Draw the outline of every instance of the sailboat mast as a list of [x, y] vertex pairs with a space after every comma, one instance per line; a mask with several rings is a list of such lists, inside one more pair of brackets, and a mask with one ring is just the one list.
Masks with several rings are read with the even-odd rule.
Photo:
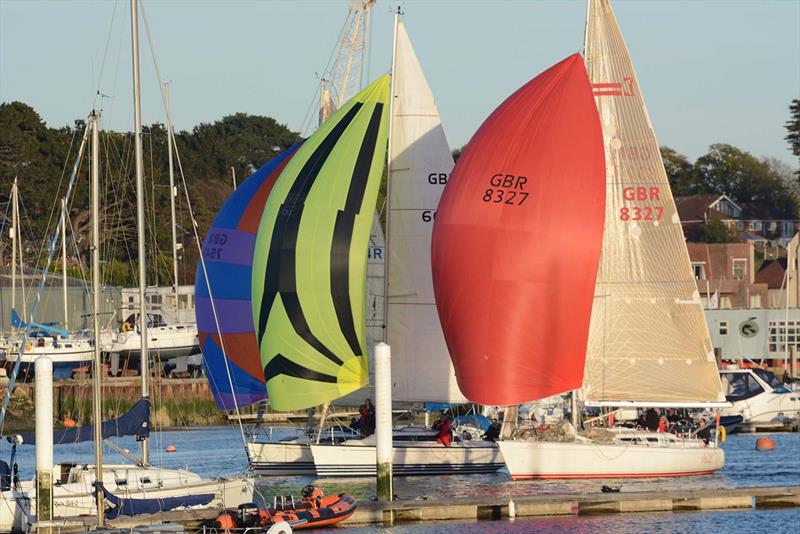
[[589, 23], [590, 18], [591, 4], [592, 0], [586, 0], [586, 7], [585, 28], [584, 33], [583, 54], [584, 62], [588, 61], [587, 60], [587, 54]]
[[101, 294], [100, 289], [99, 214], [99, 135], [98, 114], [93, 111], [91, 116], [92, 128], [92, 164], [91, 168], [92, 214], [92, 248], [91, 252], [92, 266], [93, 306], [94, 358], [93, 386], [94, 404], [93, 416], [95, 451], [95, 478], [98, 484], [97, 489], [97, 504], [98, 526], [103, 526], [105, 521], [104, 514], [104, 502], [102, 486], [103, 479], [102, 472], [102, 424], [101, 357], [100, 328], [99, 319]]
[[169, 174], [170, 196], [171, 220], [172, 242], [173, 275], [175, 303], [176, 321], [179, 307], [178, 294], [178, 266], [177, 247], [176, 224], [175, 198], [177, 193], [174, 182], [173, 153], [173, 128], [170, 107], [170, 100], [169, 83], [164, 83], [168, 134], [168, 152]]
[[11, 267], [12, 281], [11, 304], [12, 311], [16, 309], [16, 285], [17, 243], [17, 230], [18, 224], [17, 201], [18, 190], [17, 177], [15, 177], [14, 180], [11, 193], [12, 197], [12, 219], [11, 238], [12, 252]]
[[66, 199], [62, 197], [61, 204], [61, 226], [62, 262], [63, 298], [64, 327], [65, 331], [69, 329], [68, 322], [67, 280], [67, 269], [66, 260], [67, 256], [66, 235]]
[[384, 255], [384, 276], [383, 341], [389, 345], [388, 334], [389, 288], [389, 273], [391, 248], [390, 243], [391, 205], [392, 189], [392, 174], [393, 120], [395, 94], [395, 78], [397, 43], [399, 19], [401, 13], [399, 5], [394, 15], [394, 23], [389, 100], [389, 112], [387, 158], [387, 174], [386, 205], [385, 209], [386, 215]]
[[[145, 221], [142, 144], [141, 103], [139, 65], [138, 20], [138, 9], [137, 0], [130, 0], [133, 78], [134, 108], [135, 167], [136, 172], [138, 264], [139, 302], [139, 314], [141, 349], [140, 355], [141, 383], [142, 397], [149, 397], [148, 387], [149, 361], [147, 326], [148, 321], [145, 298], [146, 278]], [[142, 465], [149, 465], [149, 443], [147, 437], [142, 442]]]

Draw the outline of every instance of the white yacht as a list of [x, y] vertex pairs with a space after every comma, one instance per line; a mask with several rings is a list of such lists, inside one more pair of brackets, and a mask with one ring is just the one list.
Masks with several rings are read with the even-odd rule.
[[741, 416], [744, 423], [759, 423], [780, 422], [800, 416], [800, 392], [792, 390], [784, 384], [772, 373], [764, 369], [755, 368], [749, 369], [730, 368], [721, 370], [720, 374], [725, 391], [726, 399], [733, 405], [720, 411], [722, 416]]
[[[116, 497], [142, 499], [152, 499], [207, 494], [213, 495], [211, 502], [205, 506], [234, 508], [241, 504], [252, 501], [254, 486], [253, 478], [204, 478], [190, 471], [120, 464], [103, 464], [103, 477], [106, 489]], [[81, 515], [92, 515], [96, 513], [96, 504], [92, 489], [95, 478], [94, 465], [76, 464], [54, 465], [53, 517], [73, 517]], [[0, 532], [25, 531], [34, 519], [36, 504], [35, 482], [31, 480], [15, 484], [11, 483], [4, 485], [0, 500]]]
[[41, 335], [33, 337], [28, 337], [24, 347], [22, 346], [23, 338], [9, 339], [7, 345], [0, 349], [0, 361], [6, 368], [14, 366], [21, 353], [21, 373], [26, 374], [33, 371], [33, 363], [40, 355], [45, 355], [53, 361], [53, 373], [54, 379], [71, 378], [74, 370], [81, 367], [87, 367], [91, 365], [94, 353], [93, 344], [89, 339], [71, 336], [65, 337], [54, 335]]
[[[200, 353], [197, 327], [196, 323], [166, 323], [161, 314], [148, 314], [148, 351], [162, 362], [172, 358], [188, 360], [190, 356]], [[115, 335], [110, 347], [111, 357], [111, 373], [116, 375], [120, 368], [139, 368], [139, 363], [141, 351], [141, 338], [138, 314], [131, 314], [121, 325], [119, 332]]]

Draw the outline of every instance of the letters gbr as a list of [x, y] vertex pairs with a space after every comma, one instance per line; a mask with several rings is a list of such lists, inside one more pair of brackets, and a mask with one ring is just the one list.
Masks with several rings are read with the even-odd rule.
[[484, 191], [482, 198], [484, 202], [517, 206], [521, 206], [528, 197], [529, 193], [524, 191], [528, 178], [524, 176], [513, 175], [511, 174], [497, 173], [489, 178], [488, 183], [492, 186]]
[[619, 211], [619, 219], [623, 221], [661, 221], [663, 217], [663, 206], [659, 205], [661, 201], [660, 197], [661, 193], [659, 187], [651, 186], [647, 187], [643, 186], [631, 186], [622, 189], [623, 204], [634, 203], [639, 205], [621, 207]]

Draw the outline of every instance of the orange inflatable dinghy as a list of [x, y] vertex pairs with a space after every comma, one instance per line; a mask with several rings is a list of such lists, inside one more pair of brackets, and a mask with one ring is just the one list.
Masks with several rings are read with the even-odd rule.
[[288, 523], [293, 530], [317, 528], [331, 526], [347, 519], [353, 514], [357, 507], [357, 501], [353, 496], [343, 493], [336, 496], [325, 496], [320, 488], [312, 486], [305, 486], [301, 492], [302, 500], [298, 504], [291, 500], [288, 504], [283, 497], [279, 503], [277, 499], [272, 507], [243, 509], [237, 514], [233, 512], [223, 512], [215, 520], [215, 527], [223, 530], [244, 529], [253, 532], [260, 527], [266, 532], [269, 528], [277, 523], [284, 522]]

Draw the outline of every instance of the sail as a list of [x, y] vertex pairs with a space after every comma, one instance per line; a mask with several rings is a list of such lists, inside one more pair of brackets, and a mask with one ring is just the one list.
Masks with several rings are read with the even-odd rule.
[[[101, 433], [103, 440], [111, 437], [136, 436], [137, 442], [150, 436], [150, 398], [143, 397], [136, 402], [129, 410], [117, 418], [102, 422]], [[70, 444], [94, 440], [94, 427], [91, 425], [79, 426], [59, 431], [53, 431], [53, 445]], [[20, 434], [22, 445], [36, 445], [36, 439], [35, 432]], [[12, 441], [12, 436], [8, 436], [7, 440]]]
[[198, 262], [195, 289], [197, 327], [205, 371], [218, 408], [225, 411], [249, 405], [266, 398], [266, 388], [252, 316], [251, 295], [251, 274], [256, 232], [265, 203], [280, 173], [299, 147], [298, 143], [264, 165], [240, 185], [226, 201], [216, 216], [204, 241], [203, 250], [207, 279], [204, 275], [202, 263]]
[[724, 400], [702, 305], [691, 268], [684, 237], [654, 133], [631, 61], [609, 2], [601, 0], [590, 2], [586, 38], [586, 63], [602, 125], [607, 171], [606, 225], [591, 322], [584, 387], [586, 401], [701, 402]]
[[605, 214], [604, 160], [600, 123], [581, 56], [576, 53], [534, 78], [503, 102], [480, 127], [459, 159], [442, 196], [434, 226], [432, 244], [433, 280], [438, 311], [461, 390], [470, 400], [489, 405], [514, 405], [581, 387], [588, 331]]
[[466, 401], [458, 388], [454, 370], [436, 311], [431, 271], [430, 248], [433, 219], [443, 190], [453, 168], [453, 160], [433, 95], [428, 85], [403, 23], [398, 22], [394, 70], [390, 167], [388, 241], [389, 245], [387, 341], [392, 347], [393, 400], [456, 403]]
[[253, 315], [271, 406], [277, 410], [303, 409], [339, 398], [363, 386], [367, 378], [366, 327], [366, 282], [368, 245], [384, 163], [387, 137], [389, 77], [384, 75], [337, 110], [301, 147], [280, 175], [267, 201], [257, 235], [252, 277]]

